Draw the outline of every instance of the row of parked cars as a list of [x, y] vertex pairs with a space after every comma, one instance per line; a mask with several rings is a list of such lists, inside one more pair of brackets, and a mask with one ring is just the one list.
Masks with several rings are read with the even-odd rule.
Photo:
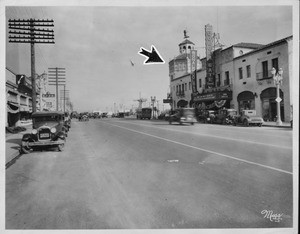
[[243, 110], [239, 115], [236, 109], [221, 109], [217, 111], [211, 110], [203, 110], [198, 113], [196, 113], [194, 108], [181, 108], [176, 110], [172, 111], [166, 117], [166, 121], [167, 119], [171, 125], [173, 121], [181, 124], [184, 123], [190, 123], [192, 126], [196, 122], [210, 123], [215, 124], [222, 124], [241, 125], [248, 126], [253, 125], [261, 127], [264, 121], [261, 117], [257, 115], [255, 110]]
[[53, 147], [57, 147], [58, 150], [61, 151], [63, 150], [66, 142], [66, 138], [71, 127], [71, 119], [69, 114], [67, 113], [55, 111], [47, 112], [36, 112], [32, 114], [32, 129], [31, 133], [27, 133], [23, 135], [22, 139], [21, 148], [21, 152], [26, 154], [31, 152], [35, 148]]

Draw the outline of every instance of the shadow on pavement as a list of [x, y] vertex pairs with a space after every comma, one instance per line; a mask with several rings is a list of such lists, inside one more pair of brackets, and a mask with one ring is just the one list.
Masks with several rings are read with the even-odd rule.
[[21, 139], [19, 138], [13, 138], [15, 139], [10, 139], [6, 140], [6, 143], [11, 143], [21, 145]]

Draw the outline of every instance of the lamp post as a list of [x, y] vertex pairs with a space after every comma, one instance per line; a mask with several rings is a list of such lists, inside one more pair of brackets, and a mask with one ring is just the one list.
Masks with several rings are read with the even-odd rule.
[[283, 75], [283, 71], [281, 67], [278, 71], [277, 73], [275, 67], [274, 69], [273, 67], [271, 72], [273, 76], [274, 84], [276, 85], [277, 91], [277, 96], [276, 100], [277, 104], [277, 116], [276, 125], [282, 125], [280, 109], [280, 102], [283, 100], [280, 97], [280, 85], [282, 85], [283, 78], [282, 73]]

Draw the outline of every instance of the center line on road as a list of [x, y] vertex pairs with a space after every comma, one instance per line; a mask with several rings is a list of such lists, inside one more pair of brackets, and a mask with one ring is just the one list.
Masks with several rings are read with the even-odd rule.
[[246, 160], [238, 158], [224, 154], [209, 150], [208, 150], [190, 145], [183, 143], [164, 138], [150, 134], [143, 132], [138, 131], [125, 127], [113, 124], [106, 122], [103, 121], [102, 123], [103, 123], [120, 128], [125, 129], [130, 131], [148, 136], [162, 140], [176, 144], [184, 146], [198, 150], [210, 153], [224, 157], [239, 161], [254, 165], [269, 169], [287, 174], [293, 175], [293, 173], [288, 171], [273, 167], [258, 163], [253, 162]]
[[[283, 146], [271, 144], [267, 144], [262, 142], [251, 141], [247, 140], [241, 140], [233, 138], [227, 137], [218, 136], [206, 134], [196, 133], [189, 131], [191, 132], [177, 130], [173, 129], [164, 128], [151, 125], [139, 124], [128, 122], [126, 122], [126, 124], [130, 124], [135, 125], [149, 127], [153, 128], [166, 130], [171, 131], [186, 133], [202, 136], [210, 137], [215, 138], [232, 141], [236, 141], [246, 143], [262, 145], [267, 146], [280, 148], [292, 150], [292, 147]], [[125, 122], [118, 121], [114, 121], [119, 123], [123, 123]]]

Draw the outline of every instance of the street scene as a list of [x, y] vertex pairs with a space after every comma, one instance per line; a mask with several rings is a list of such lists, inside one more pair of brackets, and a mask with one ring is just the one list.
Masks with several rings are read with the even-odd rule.
[[1, 118], [6, 130], [3, 139], [5, 159], [4, 198], [4, 231], [51, 230], [55, 231], [72, 230], [153, 230], [164, 231], [168, 230], [225, 233], [258, 232], [297, 233], [298, 221], [298, 108], [299, 66], [295, 58], [300, 54], [294, 43], [299, 40], [299, 32], [295, 30], [294, 20], [298, 17], [299, 2], [293, 1], [285, 5], [273, 5], [233, 6], [227, 5], [213, 6], [190, 3], [172, 5], [168, 2], [137, 5], [130, 0], [124, 5], [101, 3], [97, 5], [47, 6], [17, 5], [13, 3], [3, 6], [6, 30], [2, 32], [5, 46], [5, 97], [5, 112]]
[[[184, 125], [177, 124], [171, 125], [165, 121], [141, 121], [131, 118], [105, 118], [86, 121], [73, 120], [65, 148], [63, 152], [59, 152], [55, 148], [44, 151], [37, 150], [22, 156], [7, 169], [6, 182], [6, 229], [120, 229], [225, 228], [258, 228], [291, 227], [293, 223], [292, 180], [292, 133], [289, 128], [259, 127], [248, 128], [218, 125], [213, 128], [210, 124]], [[271, 211], [281, 216], [265, 217], [264, 210]]]

